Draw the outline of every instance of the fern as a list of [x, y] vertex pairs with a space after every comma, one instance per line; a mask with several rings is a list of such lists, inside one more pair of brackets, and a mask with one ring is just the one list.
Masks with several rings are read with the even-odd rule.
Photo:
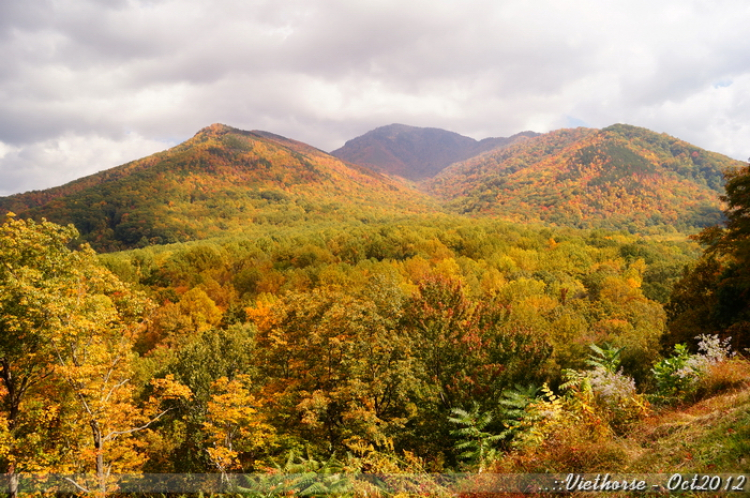
[[507, 438], [512, 439], [519, 432], [523, 430], [523, 424], [529, 406], [536, 401], [541, 388], [532, 384], [526, 387], [516, 384], [513, 390], [507, 390], [503, 391], [500, 401], [502, 418], [506, 429], [499, 435], [503, 438]]
[[275, 472], [256, 475], [256, 480], [245, 487], [241, 486], [235, 488], [240, 493], [265, 497], [286, 495], [311, 496], [343, 495], [351, 492], [353, 484], [353, 474], [342, 473], [342, 465], [333, 455], [326, 461], [316, 459], [309, 454], [305, 457], [297, 455], [294, 451], [290, 451], [283, 466], [275, 463]]
[[601, 348], [593, 343], [588, 346], [596, 353], [596, 356], [592, 355], [586, 360], [586, 364], [595, 368], [600, 367], [612, 373], [616, 373], [620, 365], [621, 361], [620, 354], [626, 347], [615, 348], [606, 342]]
[[487, 462], [495, 457], [496, 451], [491, 445], [504, 437], [499, 434], [493, 434], [485, 430], [493, 418], [490, 412], [480, 413], [478, 404], [474, 403], [471, 412], [458, 408], [452, 409], [453, 417], [449, 417], [449, 421], [462, 427], [451, 431], [451, 435], [459, 438], [454, 447], [461, 452], [458, 457], [478, 466], [478, 472], [483, 472]]

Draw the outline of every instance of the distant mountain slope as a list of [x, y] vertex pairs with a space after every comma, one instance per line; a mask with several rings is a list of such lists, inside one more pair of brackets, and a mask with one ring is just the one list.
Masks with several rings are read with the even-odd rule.
[[722, 171], [739, 167], [742, 163], [716, 153], [709, 152], [665, 134], [658, 134], [643, 128], [619, 124], [601, 130], [580, 128], [555, 131], [452, 165], [433, 179], [423, 182], [427, 191], [449, 202], [450, 207], [460, 212], [497, 216], [518, 221], [541, 221], [564, 225], [620, 228], [668, 224], [683, 228], [713, 224], [721, 219], [719, 196], [722, 192]]
[[425, 195], [402, 183], [363, 167], [346, 163], [308, 145], [265, 132], [248, 132], [216, 124], [200, 130], [193, 138], [169, 150], [50, 189], [0, 198], [0, 214], [11, 210], [25, 217], [44, 218], [59, 223], [74, 223], [87, 241], [100, 250], [114, 250], [136, 246], [197, 239], [232, 231], [241, 231], [250, 224], [293, 224], [321, 220], [364, 219], [435, 211], [435, 203]]
[[487, 138], [480, 141], [451, 132], [435, 128], [424, 128], [395, 124], [380, 127], [352, 140], [347, 141], [343, 147], [332, 152], [331, 155], [353, 163], [373, 167], [381, 171], [412, 180], [420, 180], [434, 176], [445, 167], [455, 162], [461, 161], [486, 151], [502, 147], [522, 139], [538, 135], [533, 132], [524, 132], [508, 138]]

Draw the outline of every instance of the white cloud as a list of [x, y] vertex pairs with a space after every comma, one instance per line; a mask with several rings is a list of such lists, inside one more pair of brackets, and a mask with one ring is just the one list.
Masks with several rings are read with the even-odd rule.
[[19, 192], [42, 189], [60, 185], [111, 167], [169, 148], [176, 144], [156, 141], [131, 133], [119, 139], [115, 140], [94, 135], [87, 136], [67, 134], [23, 147], [16, 147], [0, 142], [0, 177], [4, 180], [0, 185], [0, 195], [7, 195]]
[[443, 128], [476, 137], [505, 136], [528, 129], [542, 132], [580, 122], [599, 127], [625, 122], [666, 132], [706, 148], [741, 158], [747, 157], [748, 79], [750, 75], [750, 37], [746, 37], [750, 6], [732, 0], [537, 0], [462, 0], [281, 0], [40, 0], [33, 2], [10, 0], [0, 3], [0, 142], [10, 149], [0, 161], [0, 191], [9, 193], [71, 179], [79, 171], [88, 173], [160, 148], [159, 144], [186, 139], [202, 127], [217, 121], [247, 129], [264, 129], [329, 150], [373, 128], [394, 122]]

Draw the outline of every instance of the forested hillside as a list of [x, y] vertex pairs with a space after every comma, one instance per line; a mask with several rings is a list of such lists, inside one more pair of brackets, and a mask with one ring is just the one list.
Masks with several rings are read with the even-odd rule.
[[14, 212], [22, 216], [76, 225], [83, 239], [98, 250], [109, 251], [132, 247], [199, 239], [227, 232], [241, 232], [249, 226], [380, 219], [396, 215], [433, 211], [437, 208], [432, 200], [403, 183], [390, 179], [371, 170], [343, 162], [305, 144], [264, 132], [245, 132], [222, 125], [212, 125], [198, 132], [195, 137], [170, 150], [87, 177], [57, 188], [0, 198], [0, 212]]
[[703, 150], [672, 137], [629, 125], [614, 125], [601, 130], [583, 128], [562, 130], [539, 136], [453, 165], [425, 184], [427, 190], [448, 201], [448, 205], [459, 212], [475, 215], [490, 215], [521, 222], [548, 222], [568, 226], [642, 229], [649, 226], [668, 225], [682, 229], [709, 226], [721, 220], [719, 196], [722, 191], [722, 172], [738, 169], [741, 163], [721, 155]]
[[[515, 137], [515, 142], [448, 167], [436, 177], [423, 181], [421, 193], [409, 182], [340, 160], [306, 144], [266, 132], [248, 132], [213, 124], [173, 149], [48, 190], [0, 198], [0, 213], [13, 212], [24, 218], [46, 219], [63, 224], [74, 223], [83, 240], [102, 252], [257, 231], [257, 226], [372, 221], [448, 210], [472, 216], [486, 216], [520, 222], [540, 222], [563, 226], [627, 229], [632, 232], [666, 233], [673, 230], [690, 231], [719, 222], [723, 172], [737, 169], [741, 163], [715, 153], [708, 152], [674, 138], [627, 125], [617, 125], [601, 130], [586, 129], [562, 130], [534, 137], [524, 133]], [[410, 154], [433, 169], [458, 153], [449, 146], [461, 135], [448, 139], [449, 153], [439, 152], [445, 131], [432, 129], [440, 134], [405, 141]], [[402, 125], [375, 130], [399, 135]], [[484, 147], [484, 141], [461, 146], [465, 148]]]

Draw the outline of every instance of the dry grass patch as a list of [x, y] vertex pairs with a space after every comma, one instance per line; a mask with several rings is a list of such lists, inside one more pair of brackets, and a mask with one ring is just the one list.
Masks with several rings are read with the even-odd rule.
[[750, 390], [744, 389], [730, 392], [705, 399], [691, 406], [671, 410], [661, 413], [632, 431], [630, 435], [632, 442], [637, 442], [643, 449], [643, 453], [632, 462], [630, 471], [667, 472], [713, 471], [734, 472], [747, 471], [750, 467], [746, 464], [750, 457]]

